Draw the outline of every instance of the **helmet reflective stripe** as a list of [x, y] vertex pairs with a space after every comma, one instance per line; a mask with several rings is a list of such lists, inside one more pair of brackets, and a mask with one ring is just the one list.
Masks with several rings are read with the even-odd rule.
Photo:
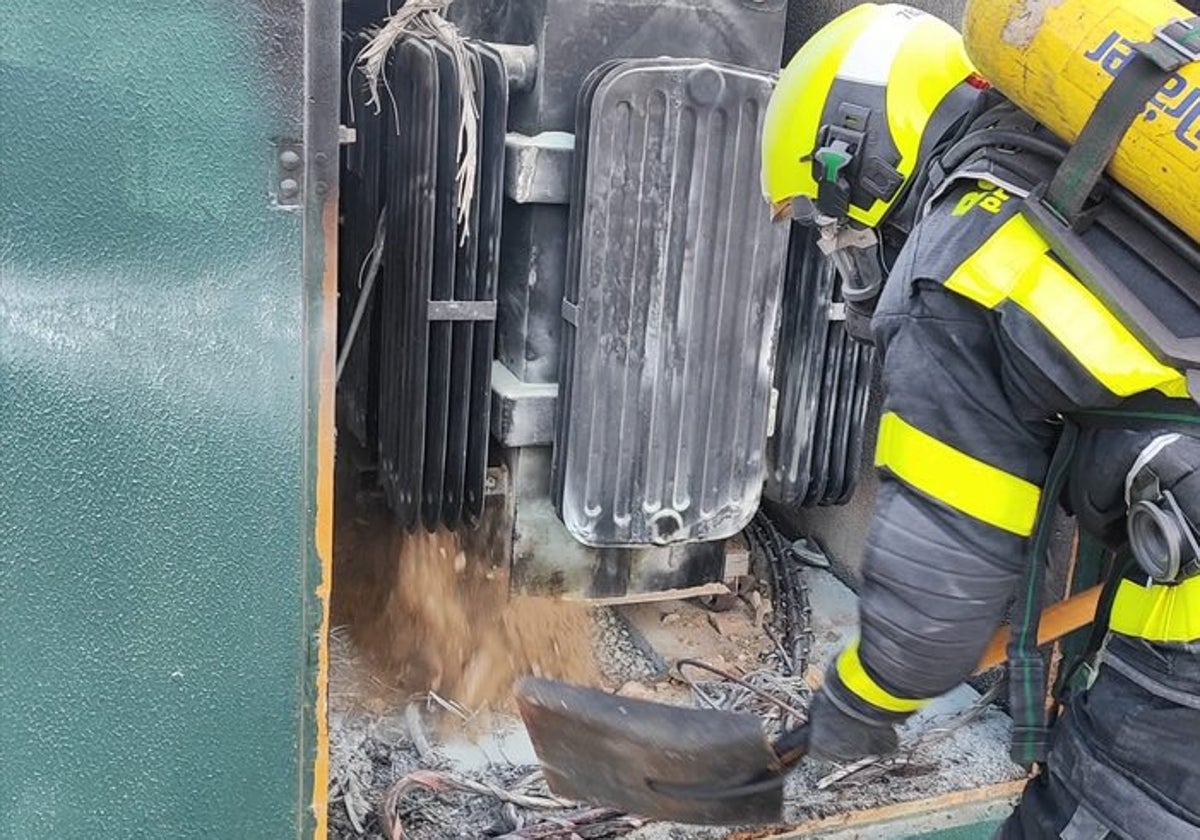
[[923, 13], [914, 13], [903, 7], [885, 7], [891, 14], [882, 15], [869, 26], [851, 47], [838, 67], [837, 78], [874, 85], [886, 86], [890, 78], [893, 64], [906, 38], [919, 18], [928, 17]]

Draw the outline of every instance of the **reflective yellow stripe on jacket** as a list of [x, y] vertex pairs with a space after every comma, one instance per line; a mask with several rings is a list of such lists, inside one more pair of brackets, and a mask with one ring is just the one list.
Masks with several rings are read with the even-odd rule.
[[857, 639], [843, 650], [836, 663], [837, 674], [843, 684], [856, 695], [877, 708], [896, 713], [907, 713], [916, 711], [928, 703], [928, 700], [903, 698], [890, 693], [876, 682], [866, 671], [859, 656], [859, 643]]
[[1008, 300], [1025, 310], [1075, 358], [1095, 379], [1116, 396], [1128, 396], [1154, 390], [1171, 397], [1188, 397], [1185, 376], [1160, 362], [1086, 287], [1050, 256], [1048, 244], [1020, 213], [1009, 220], [953, 272], [945, 287], [991, 309]]
[[1036, 520], [1040, 491], [1036, 485], [968, 455], [914, 427], [893, 412], [887, 412], [881, 419], [875, 463], [915, 489], [969, 516], [1020, 536], [1030, 536]]
[[1200, 577], [1193, 577], [1176, 586], [1156, 586], [1145, 587], [1128, 580], [1121, 583], [1113, 604], [1109, 625], [1111, 631], [1155, 642], [1185, 642], [1200, 641]]

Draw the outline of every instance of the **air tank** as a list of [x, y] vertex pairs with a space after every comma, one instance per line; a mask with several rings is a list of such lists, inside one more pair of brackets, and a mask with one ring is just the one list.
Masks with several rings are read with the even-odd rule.
[[[1135, 44], [1152, 39], [1159, 27], [1174, 20], [1188, 21], [1193, 16], [1178, 3], [1162, 0], [968, 0], [963, 21], [967, 52], [982, 74], [1003, 93], [1065, 141], [1074, 142], [1106, 89], [1135, 53]], [[1200, 239], [1200, 119], [1200, 63], [1192, 62], [1171, 76], [1128, 131], [1109, 166], [1109, 174], [1184, 231], [1193, 241]], [[1200, 29], [1182, 29], [1175, 35], [1188, 46], [1200, 52]]]

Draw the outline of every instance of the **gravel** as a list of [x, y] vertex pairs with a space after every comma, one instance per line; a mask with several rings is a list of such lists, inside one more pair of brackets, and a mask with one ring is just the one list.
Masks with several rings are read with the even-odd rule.
[[632, 681], [652, 680], [660, 676], [664, 670], [663, 663], [651, 657], [627, 622], [613, 608], [600, 608], [593, 613], [595, 645], [599, 667], [605, 681], [619, 686]]

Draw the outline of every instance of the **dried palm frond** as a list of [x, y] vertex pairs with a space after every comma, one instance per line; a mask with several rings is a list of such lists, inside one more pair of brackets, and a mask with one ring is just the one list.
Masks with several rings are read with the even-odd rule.
[[384, 24], [371, 30], [368, 44], [357, 54], [356, 63], [366, 79], [369, 96], [367, 102], [378, 114], [382, 106], [379, 88], [381, 81], [392, 102], [394, 122], [398, 133], [401, 117], [384, 73], [388, 56], [397, 43], [407, 36], [437, 41], [450, 50], [459, 77], [460, 129], [457, 140], [457, 151], [458, 225], [461, 240], [466, 238], [471, 206], [475, 198], [475, 186], [478, 155], [477, 123], [478, 115], [475, 78], [465, 41], [457, 28], [443, 16], [453, 0], [407, 0]]

